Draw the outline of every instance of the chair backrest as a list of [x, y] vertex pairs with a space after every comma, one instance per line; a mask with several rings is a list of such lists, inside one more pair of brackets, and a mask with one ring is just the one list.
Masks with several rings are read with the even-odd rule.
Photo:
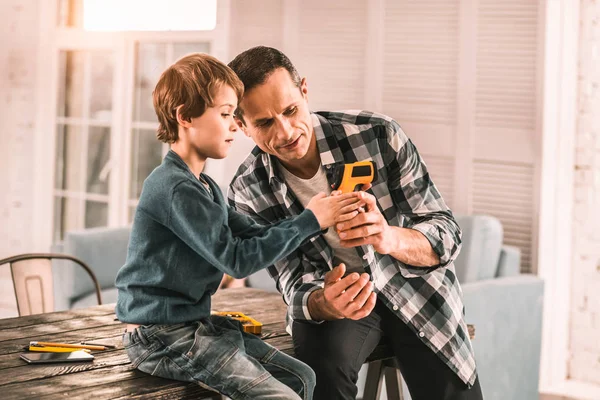
[[93, 272], [85, 263], [78, 259], [68, 255], [52, 253], [27, 253], [0, 260], [0, 266], [7, 264], [9, 265], [11, 272], [19, 316], [50, 312], [54, 311], [54, 296], [53, 287], [52, 260], [56, 259], [69, 260], [80, 266], [86, 271], [93, 282], [95, 288], [98, 304], [102, 304], [99, 284]]
[[461, 283], [465, 283], [496, 278], [503, 240], [503, 229], [502, 225], [498, 219], [492, 216], [486, 215], [473, 215], [463, 216], [457, 215], [456, 220], [463, 232], [462, 239], [462, 250], [454, 262], [458, 279]]

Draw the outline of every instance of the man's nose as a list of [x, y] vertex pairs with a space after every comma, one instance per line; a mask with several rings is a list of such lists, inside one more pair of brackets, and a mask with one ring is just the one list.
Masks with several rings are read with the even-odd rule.
[[293, 137], [294, 131], [293, 127], [289, 119], [285, 118], [282, 118], [277, 120], [277, 128], [278, 136], [283, 140], [287, 140]]

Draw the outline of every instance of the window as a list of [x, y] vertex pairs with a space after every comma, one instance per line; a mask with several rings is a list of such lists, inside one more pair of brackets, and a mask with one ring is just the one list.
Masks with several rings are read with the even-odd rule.
[[[35, 200], [47, 204], [52, 198], [52, 206], [38, 206], [43, 210], [44, 226], [52, 227], [44, 234], [43, 245], [61, 242], [67, 231], [106, 226], [121, 226], [131, 222], [141, 191], [144, 180], [161, 162], [169, 147], [156, 139], [157, 120], [152, 103], [152, 92], [162, 71], [179, 58], [192, 52], [206, 52], [223, 59], [226, 53], [227, 33], [222, 24], [212, 31], [168, 32], [92, 32], [84, 29], [85, 8], [89, 2], [82, 0], [52, 0], [56, 14], [53, 47], [47, 51], [49, 68], [45, 75], [52, 100], [43, 112], [43, 140], [54, 155], [51, 168], [37, 172], [43, 181], [54, 182], [44, 190], [48, 197]], [[143, 16], [147, 8], [146, 3], [136, 11]], [[194, 6], [210, 3], [193, 0]], [[179, 2], [163, 1], [170, 7]], [[218, 9], [225, 7], [213, 2]], [[208, 7], [208, 12], [216, 11]]]
[[112, 105], [112, 96], [114, 65], [113, 54], [109, 51], [61, 51], [59, 55], [59, 79], [58, 102], [56, 121], [56, 158], [54, 182], [55, 211], [53, 241], [62, 240], [65, 231], [82, 227], [87, 228], [107, 225], [108, 194], [109, 190], [108, 179], [110, 155]]
[[152, 102], [152, 91], [164, 69], [178, 59], [187, 54], [194, 52], [210, 53], [210, 43], [137, 43], [136, 48], [136, 55], [134, 93], [133, 100], [134, 104], [131, 128], [131, 163], [128, 205], [128, 221], [132, 221], [134, 212], [142, 189], [143, 182], [153, 169], [159, 165], [164, 155], [168, 150], [168, 144], [162, 144], [156, 138], [157, 121]]

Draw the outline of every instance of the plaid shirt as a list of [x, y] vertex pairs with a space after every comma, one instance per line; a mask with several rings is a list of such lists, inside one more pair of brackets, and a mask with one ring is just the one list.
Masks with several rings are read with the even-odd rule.
[[[364, 111], [312, 113], [313, 125], [322, 164], [325, 168], [329, 182], [333, 184], [333, 171], [337, 165], [371, 159], [377, 167], [377, 179], [369, 191], [377, 198], [378, 207], [390, 225], [418, 230], [427, 238], [441, 263], [428, 268], [409, 266], [390, 256], [376, 253], [371, 245], [356, 247], [365, 269], [371, 275], [378, 298], [404, 322], [470, 387], [476, 379], [474, 356], [463, 314], [462, 292], [456, 277], [453, 261], [459, 253], [461, 241], [461, 231], [454, 218], [429, 176], [425, 165], [415, 147], [402, 130], [398, 123], [386, 116]], [[285, 183], [272, 157], [256, 147], [238, 170], [231, 184], [228, 195], [229, 203], [239, 211], [251, 216], [260, 223], [270, 223], [301, 213], [303, 207]], [[308, 310], [308, 297], [314, 291], [324, 286], [324, 276], [333, 266], [333, 254], [323, 237], [319, 235], [302, 244], [299, 249], [269, 268], [269, 272], [288, 307], [288, 329], [291, 333], [292, 319], [312, 320]]]

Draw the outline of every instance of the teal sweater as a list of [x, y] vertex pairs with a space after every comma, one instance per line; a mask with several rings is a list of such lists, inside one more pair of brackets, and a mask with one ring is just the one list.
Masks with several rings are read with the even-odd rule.
[[236, 278], [245, 277], [288, 255], [309, 238], [320, 233], [320, 226], [312, 211], [306, 210], [296, 217], [283, 220], [273, 225], [265, 226], [257, 224], [248, 217], [238, 213], [226, 204], [217, 184], [205, 174], [201, 176], [209, 183], [210, 191], [196, 178], [176, 152], [170, 151], [160, 166], [155, 169], [145, 181], [134, 219], [125, 265], [118, 272], [116, 279], [118, 291], [116, 314], [120, 321], [139, 324], [172, 324], [198, 320], [210, 316], [211, 296], [217, 290], [224, 272]]

